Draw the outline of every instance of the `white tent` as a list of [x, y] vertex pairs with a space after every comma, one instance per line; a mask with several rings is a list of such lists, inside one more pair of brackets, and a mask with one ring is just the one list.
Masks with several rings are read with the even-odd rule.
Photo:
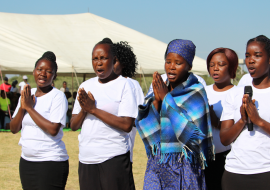
[[[90, 13], [67, 15], [34, 15], [6, 13], [0, 13], [0, 64], [1, 68], [4, 73], [19, 73], [30, 74], [33, 70], [34, 64], [39, 57], [46, 51], [52, 51], [57, 55], [58, 70], [58, 74], [66, 74], [76, 72], [78, 75], [94, 73], [91, 62], [91, 53], [94, 45], [105, 37], [111, 38], [113, 42], [126, 41], [132, 46], [137, 57], [139, 64], [138, 73], [151, 74], [156, 71], [164, 74], [164, 55], [167, 45], [153, 38], [131, 29], [109, 20]], [[197, 74], [207, 74], [206, 64], [204, 60], [196, 56], [193, 63], [193, 72]]]

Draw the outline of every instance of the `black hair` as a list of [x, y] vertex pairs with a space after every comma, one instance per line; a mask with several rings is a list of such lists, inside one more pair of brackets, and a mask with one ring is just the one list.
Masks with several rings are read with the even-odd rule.
[[40, 60], [45, 60], [43, 59], [50, 61], [53, 65], [55, 72], [56, 73], [58, 69], [58, 67], [56, 61], [56, 57], [54, 53], [50, 51], [48, 51], [44, 53], [41, 58], [38, 59], [35, 64], [35, 69], [37, 65]]
[[97, 45], [102, 44], [106, 44], [110, 46], [110, 50], [113, 56], [117, 55], [116, 54], [113, 42], [112, 41], [110, 38], [104, 38], [104, 39], [96, 44], [93, 49], [93, 51], [96, 46]]
[[63, 81], [63, 85], [64, 83], [68, 84], [67, 83], [66, 81]]
[[14, 86], [18, 84], [18, 82], [19, 81], [15, 80], [12, 82], [12, 86]]
[[116, 53], [116, 57], [117, 57], [120, 63], [123, 67], [122, 72], [122, 76], [132, 78], [135, 74], [137, 65], [138, 65], [137, 59], [135, 54], [133, 53], [132, 48], [127, 42], [125, 42], [121, 41], [113, 45]]
[[247, 47], [249, 44], [250, 43], [254, 41], [262, 43], [266, 46], [264, 47], [267, 52], [267, 53], [270, 58], [270, 39], [263, 35], [260, 35], [256, 37], [251, 39], [247, 42]]

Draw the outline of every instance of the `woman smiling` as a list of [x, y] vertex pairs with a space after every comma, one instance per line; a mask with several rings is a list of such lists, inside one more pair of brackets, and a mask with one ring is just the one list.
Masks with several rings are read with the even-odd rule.
[[20, 162], [20, 176], [23, 189], [27, 189], [32, 190], [36, 189], [43, 190], [64, 190], [69, 172], [69, 168], [68, 157], [64, 142], [62, 140], [63, 134], [63, 130], [66, 120], [66, 113], [68, 108], [68, 104], [65, 96], [62, 92], [51, 86], [52, 82], [57, 77], [57, 67], [55, 54], [51, 52], [46, 52], [41, 58], [37, 60], [33, 74], [37, 87], [32, 89], [31, 89], [29, 85], [25, 85], [20, 97], [18, 105], [13, 115], [13, 119], [10, 123], [10, 129], [15, 134], [21, 130], [21, 138], [19, 143], [22, 147], [22, 152]]

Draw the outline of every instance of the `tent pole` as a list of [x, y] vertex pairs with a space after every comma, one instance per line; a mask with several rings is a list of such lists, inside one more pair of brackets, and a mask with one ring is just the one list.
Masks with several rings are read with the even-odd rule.
[[83, 74], [83, 83], [85, 81], [86, 75], [87, 74]]
[[[71, 92], [72, 96], [72, 107], [73, 105], [73, 100], [74, 102], [73, 97], [73, 70], [72, 72], [72, 94]], [[73, 110], [73, 107], [72, 108]]]
[[141, 85], [141, 73], [140, 75], [140, 87]]

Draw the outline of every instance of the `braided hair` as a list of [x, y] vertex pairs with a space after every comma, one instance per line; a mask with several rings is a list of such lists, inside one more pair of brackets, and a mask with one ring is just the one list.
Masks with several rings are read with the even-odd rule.
[[53, 65], [55, 72], [56, 73], [58, 69], [58, 67], [56, 61], [56, 57], [54, 53], [50, 51], [48, 51], [44, 53], [41, 58], [38, 59], [35, 64], [35, 69], [39, 61], [43, 60], [47, 60], [51, 62]]
[[266, 46], [264, 47], [267, 52], [267, 53], [270, 58], [270, 39], [263, 35], [260, 35], [256, 37], [251, 39], [247, 42], [247, 47], [249, 44], [250, 43], [254, 41], [262, 43]]
[[119, 61], [121, 66], [123, 67], [122, 72], [122, 76], [132, 78], [134, 75], [135, 77], [136, 68], [138, 64], [137, 59], [135, 54], [133, 53], [132, 48], [127, 42], [126, 42], [121, 41], [115, 44], [114, 45], [115, 50], [116, 54], [116, 58], [117, 57]]
[[93, 51], [96, 46], [97, 45], [102, 44], [106, 44], [110, 46], [110, 50], [113, 56], [117, 55], [116, 54], [114, 46], [112, 40], [109, 38], [104, 38], [104, 39], [96, 44], [93, 49]]

